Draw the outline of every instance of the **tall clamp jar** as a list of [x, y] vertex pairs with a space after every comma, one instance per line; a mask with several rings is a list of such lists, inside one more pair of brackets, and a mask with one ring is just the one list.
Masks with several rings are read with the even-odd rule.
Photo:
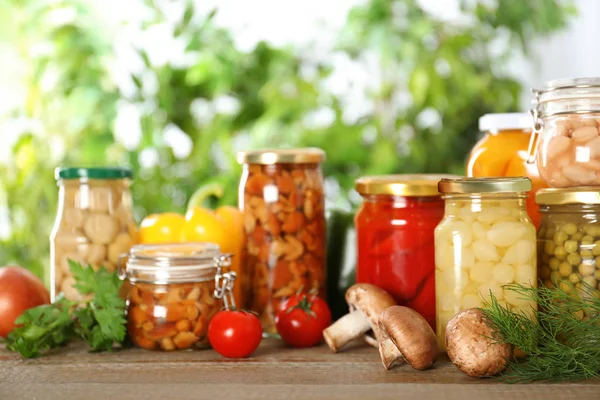
[[532, 112], [535, 128], [530, 147], [530, 162], [536, 162], [541, 176], [550, 187], [600, 186], [600, 78], [579, 78], [550, 81], [543, 90], [534, 90], [537, 105]]
[[548, 186], [541, 178], [536, 165], [527, 162], [529, 145], [531, 139], [533, 123], [529, 114], [525, 113], [497, 113], [483, 115], [479, 120], [479, 129], [484, 135], [473, 148], [468, 159], [466, 172], [468, 177], [529, 177], [532, 181], [532, 189], [527, 199], [527, 209], [530, 217], [535, 226], [539, 226], [540, 219], [539, 208], [535, 201], [535, 191]]
[[234, 306], [232, 291], [236, 275], [229, 271], [230, 255], [222, 254], [218, 245], [211, 243], [191, 243], [139, 245], [134, 246], [128, 254], [123, 255], [119, 265], [119, 276], [128, 281], [127, 302], [127, 323], [128, 335], [136, 346], [150, 350], [159, 350], [168, 351], [209, 346], [207, 335], [208, 326], [213, 316], [224, 306]]
[[85, 299], [74, 287], [75, 281], [70, 271], [68, 259], [90, 266], [96, 270], [103, 266], [110, 271], [114, 271], [120, 255], [127, 252], [135, 241], [136, 231], [132, 210], [132, 199], [129, 187], [133, 172], [126, 168], [60, 168], [55, 171], [59, 187], [59, 201], [57, 215], [50, 239], [51, 249], [51, 294], [53, 301], [61, 291], [67, 299], [78, 301]]
[[357, 283], [370, 283], [382, 288], [392, 295], [398, 304], [412, 308], [418, 312], [435, 328], [434, 230], [444, 216], [444, 203], [438, 192], [437, 184], [443, 176], [437, 175], [389, 175], [381, 176], [362, 177], [356, 181], [355, 188], [363, 198], [363, 202], [355, 217], [358, 254]]
[[[582, 188], [554, 189], [546, 189], [539, 192], [536, 197], [542, 212], [542, 224], [538, 233], [538, 276], [545, 286], [549, 288], [559, 287], [563, 291], [569, 293], [574, 292], [584, 298], [588, 296], [600, 298], [600, 191], [589, 187]], [[576, 314], [582, 319], [591, 316], [591, 310], [577, 310]]]
[[326, 154], [321, 150], [314, 148], [297, 149], [257, 150], [240, 153], [237, 160], [244, 166], [239, 195], [240, 207], [243, 213], [246, 238], [245, 250], [248, 269], [252, 275], [250, 306], [260, 317], [265, 333], [275, 333], [274, 318], [286, 299], [298, 291], [316, 291], [320, 297], [325, 297], [325, 265], [326, 235], [323, 180], [321, 166]]
[[513, 283], [536, 286], [536, 231], [526, 211], [527, 192], [531, 190], [531, 182], [527, 177], [515, 178], [481, 178], [441, 179], [439, 189], [445, 201], [445, 216], [435, 231], [436, 331], [440, 347], [445, 350], [445, 330], [450, 319], [461, 310], [480, 306], [493, 294], [500, 303], [508, 309], [534, 313], [535, 303], [523, 300], [520, 295], [502, 286]]

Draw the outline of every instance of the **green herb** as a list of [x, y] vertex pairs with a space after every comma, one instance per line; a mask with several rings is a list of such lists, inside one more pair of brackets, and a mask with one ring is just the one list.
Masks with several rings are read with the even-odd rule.
[[102, 266], [96, 273], [90, 266], [84, 267], [78, 263], [69, 260], [69, 267], [76, 281], [75, 287], [82, 295], [87, 295], [92, 299], [81, 302], [76, 302], [68, 300], [61, 296], [52, 304], [36, 307], [25, 311], [16, 321], [23, 326], [15, 329], [9, 334], [6, 341], [8, 350], [19, 352], [25, 358], [39, 357], [45, 351], [62, 346], [76, 338], [84, 339], [94, 351], [105, 351], [110, 350], [117, 344], [123, 344], [126, 338], [125, 302], [117, 295], [122, 283], [115, 273], [110, 273]]
[[549, 289], [542, 285], [538, 289], [511, 283], [504, 288], [519, 294], [523, 300], [534, 300], [538, 304], [537, 321], [525, 312], [516, 313], [504, 308], [492, 294], [490, 301], [481, 309], [487, 317], [490, 327], [500, 334], [503, 342], [511, 344], [525, 352], [528, 356], [523, 360], [510, 360], [507, 369], [500, 378], [509, 383], [523, 383], [535, 381], [578, 381], [600, 376], [600, 298], [597, 291], [590, 287], [579, 288], [571, 287], [569, 293], [558, 289]]

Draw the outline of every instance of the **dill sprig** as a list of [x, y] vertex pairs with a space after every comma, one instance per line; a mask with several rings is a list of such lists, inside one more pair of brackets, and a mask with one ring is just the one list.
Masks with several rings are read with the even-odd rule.
[[502, 306], [493, 294], [490, 294], [490, 301], [486, 302], [482, 309], [491, 328], [499, 335], [502, 342], [510, 344], [526, 353], [527, 357], [522, 360], [509, 360], [507, 369], [499, 378], [508, 383], [524, 383], [541, 380], [550, 382], [569, 381], [579, 381], [600, 376], [600, 298], [592, 287], [584, 286], [577, 289], [571, 285], [568, 292], [557, 289], [549, 289], [542, 285], [538, 289], [517, 284], [511, 284], [503, 287], [518, 294], [521, 299], [536, 302], [538, 309], [534, 319], [526, 312], [513, 312]]

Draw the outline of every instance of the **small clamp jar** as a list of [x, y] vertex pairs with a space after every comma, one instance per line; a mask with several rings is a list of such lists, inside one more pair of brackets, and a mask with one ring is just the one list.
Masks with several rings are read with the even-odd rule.
[[119, 260], [119, 277], [127, 280], [127, 327], [129, 336], [135, 345], [146, 349], [170, 351], [178, 349], [208, 347], [207, 333], [208, 325], [213, 316], [224, 307], [234, 306], [232, 291], [236, 274], [229, 271], [230, 255], [222, 254], [218, 245], [210, 243], [183, 243], [179, 244], [137, 245]]
[[533, 119], [534, 133], [531, 138], [528, 163], [536, 162], [541, 176], [550, 187], [600, 186], [600, 78], [578, 78], [576, 79], [564, 79], [547, 82], [545, 90], [532, 90], [536, 98], [536, 106], [531, 112]]

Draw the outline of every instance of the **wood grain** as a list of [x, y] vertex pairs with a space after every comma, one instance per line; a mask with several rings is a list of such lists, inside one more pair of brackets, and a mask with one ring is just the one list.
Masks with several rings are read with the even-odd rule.
[[572, 384], [548, 384], [506, 385], [493, 380], [472, 379], [462, 374], [443, 356], [432, 370], [420, 372], [403, 365], [386, 372], [379, 361], [378, 353], [371, 347], [355, 347], [339, 354], [333, 354], [324, 346], [308, 349], [291, 349], [274, 340], [265, 340], [253, 357], [245, 360], [226, 360], [211, 350], [190, 351], [167, 353], [132, 349], [110, 353], [90, 354], [83, 344], [76, 344], [48, 356], [34, 360], [22, 360], [14, 354], [0, 348], [0, 400], [37, 399], [51, 400], [90, 399], [192, 399], [200, 398], [223, 399], [387, 399], [506, 399], [512, 397], [535, 399], [600, 399], [600, 381], [596, 380]]

